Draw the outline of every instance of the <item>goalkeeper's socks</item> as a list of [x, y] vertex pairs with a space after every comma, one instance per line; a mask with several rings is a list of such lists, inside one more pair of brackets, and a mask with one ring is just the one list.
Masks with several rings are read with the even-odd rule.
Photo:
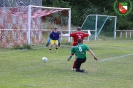
[[51, 53], [51, 50], [53, 49], [49, 49], [49, 53]]
[[56, 53], [58, 53], [58, 47], [56, 47]]

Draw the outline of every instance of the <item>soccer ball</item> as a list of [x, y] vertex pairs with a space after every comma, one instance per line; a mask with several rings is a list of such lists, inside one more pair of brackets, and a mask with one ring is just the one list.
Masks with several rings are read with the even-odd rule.
[[42, 60], [43, 62], [47, 62], [49, 60], [45, 57], [43, 57]]

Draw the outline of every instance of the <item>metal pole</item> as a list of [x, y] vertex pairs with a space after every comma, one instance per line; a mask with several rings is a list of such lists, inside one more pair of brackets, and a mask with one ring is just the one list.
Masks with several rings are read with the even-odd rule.
[[98, 15], [96, 13], [96, 17], [95, 28], [95, 40], [96, 42], [97, 34], [97, 25], [98, 19]]
[[88, 17], [89, 16], [91, 15], [88, 15], [84, 21], [81, 27], [83, 30], [83, 25], [84, 25]]
[[113, 18], [115, 18], [114, 30], [114, 39], [116, 39], [116, 28], [117, 16]]
[[[70, 35], [71, 27], [71, 9], [69, 9], [69, 13], [68, 24], [68, 31]], [[69, 38], [68, 36], [68, 42], [72, 41], [71, 40], [70, 36]]]
[[30, 45], [30, 36], [31, 24], [31, 6], [29, 4], [28, 9], [28, 32], [27, 37], [28, 41], [28, 45]]

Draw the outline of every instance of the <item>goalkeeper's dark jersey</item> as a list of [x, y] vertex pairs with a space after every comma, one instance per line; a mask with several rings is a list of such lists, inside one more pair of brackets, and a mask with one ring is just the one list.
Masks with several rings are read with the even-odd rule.
[[78, 45], [74, 47], [71, 49], [71, 53], [76, 55], [76, 57], [80, 59], [85, 58], [86, 58], [86, 50], [87, 52], [90, 48], [87, 46], [83, 44], [78, 44]]
[[60, 33], [58, 32], [55, 33], [53, 30], [50, 35], [50, 38], [53, 40], [58, 40]]

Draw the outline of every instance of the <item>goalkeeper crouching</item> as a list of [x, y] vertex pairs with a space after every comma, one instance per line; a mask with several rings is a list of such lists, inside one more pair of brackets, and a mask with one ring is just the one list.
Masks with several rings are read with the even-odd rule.
[[[49, 37], [46, 44], [46, 47], [48, 47], [50, 43], [51, 39], [50, 37]], [[60, 36], [58, 39], [58, 45], [60, 48], [60, 42], [61, 44]], [[59, 34], [61, 33], [59, 32], [58, 32]], [[52, 33], [52, 32], [51, 31], [51, 33]]]
[[50, 39], [51, 37], [50, 43], [49, 52], [51, 52], [53, 44], [54, 45], [55, 43], [56, 47], [56, 53], [58, 53], [58, 39], [59, 39], [61, 35], [60, 34], [57, 30], [57, 28], [53, 28], [55, 29], [50, 33]]

